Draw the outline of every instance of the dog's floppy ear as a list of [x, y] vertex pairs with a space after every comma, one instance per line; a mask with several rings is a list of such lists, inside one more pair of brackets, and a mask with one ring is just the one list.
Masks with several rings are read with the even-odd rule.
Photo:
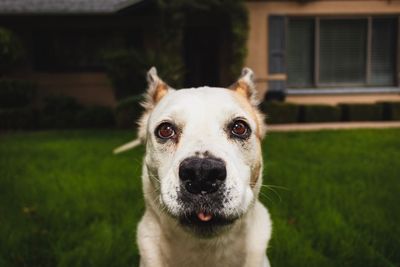
[[253, 71], [249, 68], [246, 67], [242, 69], [241, 77], [240, 75], [239, 79], [233, 84], [229, 88], [235, 91], [239, 94], [247, 98], [251, 104], [256, 105], [258, 105], [260, 100], [259, 100], [257, 95], [257, 91], [254, 84], [254, 75]]
[[152, 67], [147, 73], [147, 77], [148, 87], [147, 91], [145, 94], [145, 101], [143, 105], [146, 110], [152, 109], [168, 92], [169, 91], [174, 89], [171, 88], [158, 76], [157, 71], [155, 67]]
[[144, 144], [146, 138], [146, 134], [147, 122], [149, 115], [151, 111], [155, 106], [168, 92], [175, 91], [168, 85], [158, 76], [156, 68], [153, 65], [147, 73], [147, 77], [148, 87], [147, 91], [145, 94], [145, 99], [142, 105], [145, 109], [143, 114], [138, 122], [139, 127], [138, 130], [138, 136]]
[[241, 75], [237, 81], [232, 85], [229, 88], [234, 91], [238, 94], [246, 98], [253, 107], [255, 118], [257, 122], [258, 126], [258, 131], [257, 135], [262, 139], [266, 132], [265, 118], [264, 115], [257, 107], [260, 103], [261, 99], [259, 99], [258, 93], [255, 86], [254, 81], [254, 75], [253, 71], [249, 68], [245, 67], [242, 71]]
[[144, 108], [144, 112], [138, 122], [138, 137], [134, 140], [119, 147], [114, 150], [115, 154], [123, 152], [131, 149], [141, 144], [144, 144], [146, 140], [146, 134], [147, 122], [151, 111], [160, 100], [170, 91], [174, 91], [174, 89], [170, 88], [163, 80], [158, 77], [156, 68], [152, 67], [147, 73], [148, 88], [145, 94], [145, 99], [142, 105]]

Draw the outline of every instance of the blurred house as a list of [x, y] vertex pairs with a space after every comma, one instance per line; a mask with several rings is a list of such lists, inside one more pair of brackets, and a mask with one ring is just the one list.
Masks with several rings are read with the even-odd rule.
[[[374, 102], [384, 100], [400, 100], [399, 77], [400, 66], [399, 35], [400, 0], [270, 0], [245, 1], [249, 14], [249, 30], [247, 65], [255, 70], [258, 88], [264, 93], [268, 91], [268, 97], [299, 103]], [[157, 36], [158, 21], [153, 0], [0, 0], [0, 25], [10, 29], [18, 35], [26, 47], [28, 59], [24, 67], [15, 74], [20, 78], [32, 80], [39, 84], [39, 95], [61, 94], [77, 98], [81, 103], [114, 106], [116, 102], [110, 81], [106, 73], [101, 54], [106, 50], [121, 49], [134, 49], [141, 51], [153, 47]], [[185, 73], [184, 86], [227, 86], [231, 81], [229, 76], [231, 41], [229, 33], [231, 27], [228, 19], [219, 13], [205, 12], [186, 14], [182, 49]]]
[[310, 0], [288, 1], [246, 1], [250, 19], [250, 32], [248, 42], [248, 50], [247, 65], [253, 68], [258, 77], [257, 83], [260, 88], [267, 90], [270, 97], [281, 98], [286, 97], [286, 101], [300, 103], [322, 103], [333, 104], [347, 102], [374, 102], [384, 100], [400, 100], [399, 82], [400, 78], [400, 66], [399, 33], [400, 1], [392, 0]]
[[[49, 95], [65, 95], [77, 98], [81, 103], [110, 106], [115, 106], [116, 102], [111, 84], [102, 61], [102, 53], [107, 50], [120, 49], [134, 49], [141, 51], [152, 47], [157, 36], [158, 21], [154, 1], [149, 0], [0, 0], [0, 27], [5, 27], [15, 32], [22, 41], [27, 51], [28, 58], [24, 67], [15, 74], [17, 78], [27, 79], [37, 82], [39, 86], [39, 97]], [[192, 86], [206, 85], [227, 85], [227, 72], [229, 65], [225, 64], [230, 40], [226, 38], [228, 23], [224, 22], [224, 18], [209, 12], [205, 14], [191, 14], [187, 16], [184, 32], [183, 54], [185, 62], [185, 84]], [[139, 88], [138, 93], [142, 92], [145, 88]]]

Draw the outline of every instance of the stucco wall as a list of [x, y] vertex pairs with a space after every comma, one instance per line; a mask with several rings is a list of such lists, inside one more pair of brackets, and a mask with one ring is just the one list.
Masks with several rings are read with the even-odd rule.
[[113, 107], [117, 104], [113, 94], [113, 90], [110, 82], [106, 74], [101, 72], [67, 73], [38, 73], [26, 74], [19, 78], [35, 81], [38, 85], [38, 98], [42, 99], [47, 96], [52, 95], [70, 96], [76, 98], [79, 103], [86, 105], [97, 105]]

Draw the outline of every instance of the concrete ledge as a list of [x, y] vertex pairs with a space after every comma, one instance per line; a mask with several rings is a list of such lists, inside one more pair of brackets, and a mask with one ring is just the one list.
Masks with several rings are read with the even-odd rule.
[[396, 93], [400, 93], [400, 88], [398, 87], [377, 87], [373, 88], [361, 87], [352, 87], [350, 88], [319, 88], [321, 89], [309, 88], [293, 89], [291, 88], [287, 89], [287, 94], [290, 95], [316, 95], [347, 94], [351, 95], [352, 94], [369, 94]]
[[307, 131], [332, 130], [360, 129], [377, 129], [396, 128], [400, 128], [400, 121], [393, 122], [348, 122], [326, 123], [314, 123], [292, 124], [287, 124], [267, 125], [267, 132], [284, 132]]

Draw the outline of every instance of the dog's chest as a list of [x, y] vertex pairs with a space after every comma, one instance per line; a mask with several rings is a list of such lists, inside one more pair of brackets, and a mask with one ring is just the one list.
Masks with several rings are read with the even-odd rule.
[[217, 241], [204, 241], [200, 242], [188, 239], [186, 240], [182, 240], [176, 239], [171, 242], [169, 247], [167, 247], [168, 251], [164, 251], [167, 256], [168, 266], [181, 266], [200, 267], [232, 266], [232, 267], [239, 266], [243, 266], [246, 258], [246, 254], [245, 243], [243, 239], [224, 238]]

